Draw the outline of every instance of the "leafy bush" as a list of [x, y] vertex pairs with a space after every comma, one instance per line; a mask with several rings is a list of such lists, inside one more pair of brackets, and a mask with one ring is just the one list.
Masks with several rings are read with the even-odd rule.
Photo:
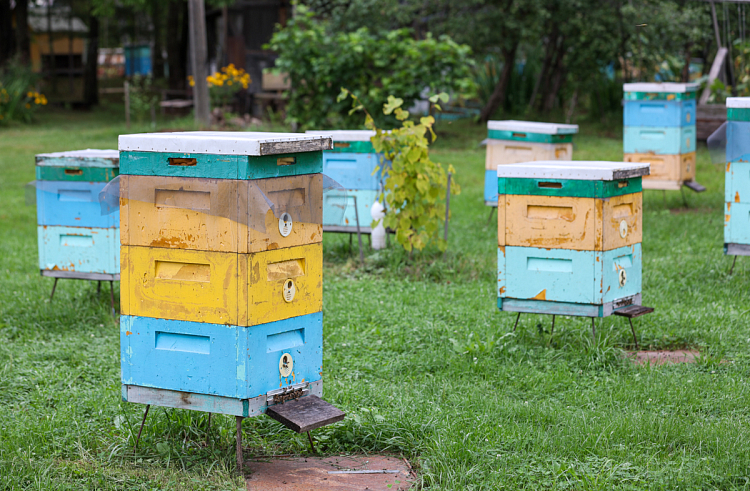
[[[386, 210], [384, 226], [396, 231], [396, 239], [407, 251], [422, 250], [431, 243], [435, 243], [439, 249], [444, 251], [447, 245], [441, 234], [446, 212], [447, 173], [442, 165], [430, 160], [428, 132], [434, 142], [436, 136], [432, 128], [435, 121], [432, 116], [421, 117], [418, 124], [409, 120], [409, 112], [403, 109], [404, 100], [390, 95], [383, 107], [383, 116], [394, 115], [397, 121], [401, 122], [402, 127], [386, 131], [376, 126], [373, 116], [369, 113], [359, 98], [343, 87], [337, 100], [341, 102], [352, 97], [352, 114], [362, 110], [366, 117], [365, 126], [376, 131], [376, 135], [371, 138], [375, 151], [383, 155], [384, 161], [391, 161], [384, 186]], [[446, 102], [449, 95], [442, 93], [429, 99], [440, 111], [439, 101]], [[454, 182], [451, 188], [451, 194], [460, 194], [460, 187]], [[449, 166], [448, 171], [455, 175], [454, 166]]]
[[130, 109], [136, 120], [142, 122], [148, 118], [151, 112], [159, 102], [160, 96], [157, 89], [154, 85], [153, 77], [136, 74], [131, 78], [129, 91], [130, 100]]
[[14, 121], [31, 122], [33, 115], [39, 107], [47, 104], [47, 98], [35, 90], [34, 86], [37, 81], [37, 76], [26, 66], [15, 63], [11, 63], [0, 71], [0, 124]]
[[[362, 120], [348, 112], [348, 105], [337, 99], [339, 87], [347, 87], [366, 105], [380, 104], [389, 94], [400, 93], [406, 107], [410, 107], [425, 89], [435, 92], [442, 91], [465, 93], [471, 88], [469, 47], [455, 43], [446, 35], [436, 39], [429, 35], [423, 40], [415, 40], [408, 29], [395, 30], [382, 34], [373, 34], [365, 27], [352, 32], [329, 33], [325, 22], [317, 20], [311, 11], [302, 5], [297, 5], [297, 15], [283, 28], [276, 31], [268, 47], [279, 54], [276, 64], [277, 69], [288, 74], [291, 85], [287, 114], [289, 122], [299, 124], [301, 128], [345, 127], [357, 127]], [[385, 115], [376, 114], [374, 118], [381, 127], [389, 123]]]

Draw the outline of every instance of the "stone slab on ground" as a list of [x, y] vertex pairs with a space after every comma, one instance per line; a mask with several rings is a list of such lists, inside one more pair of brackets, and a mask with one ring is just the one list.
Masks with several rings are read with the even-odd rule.
[[661, 365], [683, 363], [696, 363], [696, 358], [700, 356], [699, 352], [695, 350], [677, 350], [673, 351], [648, 351], [628, 352], [627, 356], [635, 365]]
[[401, 491], [410, 489], [415, 476], [405, 461], [397, 457], [373, 455], [363, 456], [301, 457], [254, 458], [245, 462], [245, 470], [249, 475], [246, 479], [248, 491], [359, 491], [365, 490], [378, 491]]

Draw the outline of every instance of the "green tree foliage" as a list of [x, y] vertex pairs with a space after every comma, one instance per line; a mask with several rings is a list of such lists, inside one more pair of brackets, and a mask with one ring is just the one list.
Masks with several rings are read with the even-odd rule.
[[[445, 221], [447, 184], [447, 174], [442, 165], [430, 160], [428, 134], [433, 142], [436, 136], [433, 130], [435, 119], [431, 116], [421, 117], [417, 123], [409, 119], [410, 113], [403, 109], [404, 99], [389, 95], [382, 111], [384, 116], [393, 116], [402, 126], [387, 131], [377, 126], [374, 118], [359, 98], [343, 87], [337, 99], [341, 103], [351, 96], [352, 102], [351, 115], [361, 111], [365, 112], [365, 127], [376, 131], [376, 135], [371, 140], [376, 151], [383, 155], [383, 161], [390, 161], [384, 192], [386, 208], [384, 226], [396, 231], [396, 240], [408, 251], [421, 250], [433, 243], [443, 252], [448, 245], [441, 236], [442, 227]], [[447, 102], [449, 98], [446, 92], [430, 97], [430, 101], [440, 110], [439, 102]], [[460, 186], [453, 181], [450, 194], [460, 194]], [[455, 176], [455, 170], [451, 164], [447, 171]]]
[[[338, 87], [345, 86], [358, 96], [364, 105], [374, 105], [394, 93], [400, 94], [408, 108], [426, 88], [432, 91], [464, 92], [470, 89], [470, 49], [444, 36], [415, 40], [407, 29], [403, 29], [377, 34], [364, 27], [351, 32], [332, 33], [328, 29], [327, 23], [317, 20], [312, 12], [303, 6], [298, 6], [296, 16], [288, 22], [287, 26], [276, 31], [268, 47], [280, 54], [275, 64], [278, 69], [289, 74], [292, 89], [289, 94], [288, 119], [303, 128], [344, 127], [358, 127], [362, 121], [349, 113], [346, 103], [337, 100]], [[375, 119], [381, 126], [388, 123], [384, 115], [376, 115]]]

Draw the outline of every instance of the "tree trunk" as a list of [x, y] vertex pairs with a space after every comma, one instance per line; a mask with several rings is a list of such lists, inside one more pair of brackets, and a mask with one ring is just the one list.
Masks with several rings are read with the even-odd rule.
[[12, 25], [10, 0], [0, 0], [0, 65], [2, 65], [11, 59], [15, 53], [13, 30]]
[[487, 122], [498, 108], [503, 105], [506, 99], [506, 94], [512, 73], [515, 67], [515, 59], [519, 42], [516, 40], [512, 48], [508, 50], [503, 50], [504, 63], [500, 78], [493, 91], [488, 101], [480, 113], [480, 122]]
[[17, 0], [16, 3], [15, 15], [16, 19], [16, 47], [21, 63], [26, 64], [30, 63], [30, 42], [28, 26], [28, 0]]
[[689, 71], [690, 67], [691, 55], [692, 43], [688, 43], [685, 48], [685, 64], [682, 71], [681, 80], [684, 84], [689, 82], [690, 73]]
[[552, 81], [551, 87], [549, 91], [545, 91], [545, 98], [543, 102], [543, 112], [547, 113], [553, 109], [557, 96], [562, 85], [566, 70], [563, 65], [563, 60], [565, 55], [566, 47], [565, 38], [561, 36], [556, 50]]
[[187, 27], [188, 18], [187, 11], [187, 2], [184, 0], [175, 0], [170, 2], [168, 8], [167, 31], [167, 59], [169, 71], [169, 88], [173, 90], [184, 90], [186, 87], [188, 42]]
[[558, 35], [558, 28], [556, 23], [552, 28], [552, 32], [545, 44], [545, 54], [542, 67], [535, 85], [529, 102], [528, 109], [529, 111], [533, 110], [542, 82], [544, 81], [546, 86], [547, 75], [556, 46]]
[[99, 104], [98, 91], [97, 69], [98, 55], [99, 33], [99, 19], [91, 13], [89, 19], [89, 29], [88, 42], [86, 54], [86, 64], [84, 70], [84, 104], [89, 107]]
[[164, 60], [162, 56], [163, 46], [163, 39], [164, 25], [162, 17], [163, 11], [162, 2], [159, 0], [152, 0], [150, 6], [151, 15], [153, 28], [154, 28], [153, 35], [154, 43], [152, 55], [152, 72], [154, 79], [160, 79], [164, 78]]

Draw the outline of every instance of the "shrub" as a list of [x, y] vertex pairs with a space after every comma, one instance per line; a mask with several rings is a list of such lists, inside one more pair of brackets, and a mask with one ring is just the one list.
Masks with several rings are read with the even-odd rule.
[[[384, 188], [386, 211], [384, 226], [396, 231], [396, 239], [407, 251], [422, 250], [433, 242], [443, 252], [447, 245], [441, 234], [446, 212], [447, 173], [441, 164], [432, 161], [429, 156], [428, 133], [434, 142], [436, 136], [432, 128], [435, 121], [432, 116], [421, 117], [419, 123], [409, 120], [410, 113], [403, 109], [404, 99], [389, 95], [383, 109], [383, 116], [393, 115], [402, 127], [386, 131], [376, 126], [374, 118], [367, 110], [359, 98], [343, 87], [337, 100], [341, 102], [352, 97], [352, 114], [362, 110], [365, 114], [365, 126], [376, 131], [376, 135], [371, 138], [375, 151], [383, 155], [383, 160], [390, 162]], [[428, 99], [440, 111], [439, 101], [446, 102], [449, 95], [442, 93]], [[453, 181], [450, 194], [460, 194], [460, 187]], [[455, 176], [455, 169], [450, 165], [447, 170]]]
[[31, 122], [34, 114], [40, 107], [47, 104], [47, 100], [45, 96], [35, 90], [34, 86], [37, 81], [37, 75], [33, 73], [29, 67], [16, 63], [11, 63], [4, 68], [0, 70], [0, 124], [12, 121]]
[[[425, 39], [415, 40], [408, 29], [395, 30], [382, 34], [373, 34], [365, 27], [349, 33], [329, 33], [325, 22], [317, 20], [310, 10], [298, 4], [296, 16], [288, 22], [287, 26], [275, 32], [268, 47], [279, 54], [276, 64], [277, 70], [288, 73], [291, 86], [287, 108], [287, 119], [303, 128], [346, 127], [359, 126], [361, 120], [348, 112], [347, 104], [336, 99], [341, 86], [346, 87], [359, 97], [364, 105], [377, 105], [390, 94], [400, 94], [407, 108], [426, 90], [434, 92], [444, 91], [462, 94], [471, 88], [470, 47], [456, 43], [447, 36], [435, 38], [428, 34]], [[389, 120], [381, 114], [375, 114], [374, 119], [381, 126], [389, 125]]]

